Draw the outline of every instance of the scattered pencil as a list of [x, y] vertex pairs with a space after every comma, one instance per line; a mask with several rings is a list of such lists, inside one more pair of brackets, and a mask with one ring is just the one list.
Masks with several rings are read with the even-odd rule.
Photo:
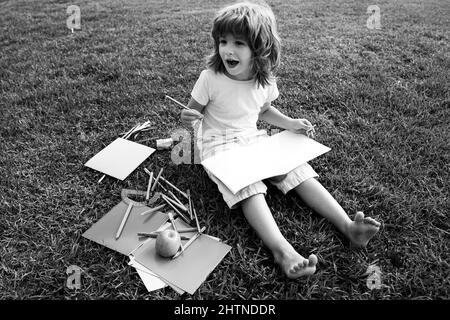
[[123, 139], [127, 139], [131, 133], [132, 133], [134, 129], [136, 129], [139, 124], [136, 125], [128, 131], [122, 136]]
[[128, 218], [132, 208], [133, 204], [131, 201], [130, 201], [126, 211], [124, 215], [118, 230], [116, 234], [116, 240], [120, 237], [126, 222]]
[[182, 195], [187, 199], [188, 199], [188, 198], [187, 194], [182, 191], [179, 189], [169, 181], [163, 177], [161, 175], [160, 179], [166, 183], [171, 187]]
[[[197, 228], [186, 228], [184, 229], [178, 229], [178, 233], [185, 233], [194, 232], [198, 232]], [[155, 231], [152, 233], [159, 233], [165, 230], [161, 230], [159, 231]]]
[[185, 250], [205, 231], [206, 227], [204, 227], [198, 231], [201, 231], [197, 233], [193, 236], [190, 239], [184, 246], [182, 244], [183, 251], [179, 251], [171, 258], [174, 259], [176, 258]]
[[168, 193], [173, 199], [174, 200], [179, 204], [184, 207], [184, 204], [173, 194], [174, 193], [170, 191], [170, 190], [166, 192], [168, 192]]
[[164, 206], [165, 208], [165, 204], [161, 205], [156, 207], [143, 212], [140, 215], [142, 216], [146, 214], [152, 213], [157, 211], [163, 208]]
[[135, 126], [122, 136], [123, 139], [127, 139], [133, 135], [138, 133], [141, 131], [145, 131], [150, 129], [150, 121], [147, 121], [142, 124], [139, 123], [135, 125]]
[[193, 219], [192, 208], [192, 203], [190, 195], [190, 190], [188, 189], [186, 193], [187, 193], [189, 202], [188, 205], [188, 207], [191, 221]]
[[98, 184], [100, 184], [106, 176], [107, 175], [103, 175], [98, 181]]
[[165, 200], [167, 204], [169, 204], [176, 213], [181, 216], [186, 223], [190, 223], [189, 222], [185, 216], [169, 201], [167, 197], [162, 194], [161, 195], [163, 199], [164, 200]]
[[[148, 233], [141, 232], [136, 234], [139, 235], [137, 236], [144, 237], [157, 238], [157, 236], [158, 236], [160, 232]], [[180, 239], [183, 240], [190, 240], [190, 238], [185, 236], [181, 236], [180, 234]]]
[[[168, 212], [168, 215], [173, 228], [175, 231], [176, 232], [178, 233], [178, 231], [174, 220], [172, 214], [172, 212]], [[184, 250], [183, 245], [180, 246], [182, 253]]]
[[[152, 183], [155, 183], [159, 185], [165, 192], [169, 191], [163, 186], [162, 185], [159, 181], [155, 181]], [[144, 170], [150, 177], [150, 174], [154, 172], [151, 172], [148, 169], [144, 168]], [[152, 180], [155, 180], [155, 177], [152, 175]]]
[[197, 228], [199, 233], [201, 233], [201, 231], [197, 215], [196, 211], [194, 206], [192, 206], [193, 210], [193, 214], [195, 219]]
[[183, 211], [188, 212], [188, 210], [184, 205], [180, 204], [174, 200], [163, 194], [162, 194], [166, 199], [167, 197], [167, 200], [179, 209]]
[[172, 212], [168, 212], [168, 216], [172, 225], [173, 229], [177, 232], [178, 232], [177, 229], [177, 228], [174, 221], [173, 217]]
[[150, 172], [150, 174], [148, 184], [146, 196], [146, 200], [149, 200], [150, 194], [150, 190], [153, 178], [153, 172]]
[[152, 187], [151, 192], [152, 190], [153, 192], [156, 187], [157, 183], [160, 178], [164, 168], [161, 168], [158, 174]]

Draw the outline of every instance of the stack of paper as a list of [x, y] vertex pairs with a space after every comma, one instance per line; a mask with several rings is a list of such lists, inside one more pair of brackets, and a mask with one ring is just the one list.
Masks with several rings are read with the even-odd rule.
[[[145, 206], [133, 206], [120, 237], [116, 240], [116, 233], [128, 205], [123, 200], [83, 234], [84, 237], [130, 257], [129, 265], [135, 268], [149, 291], [156, 290], [168, 285], [181, 294], [185, 292], [193, 294], [229, 251], [231, 247], [223, 243], [219, 239], [203, 234], [196, 239], [184, 252], [174, 259], [161, 257], [155, 252], [155, 238], [140, 238], [136, 233], [149, 233], [172, 226], [167, 223], [168, 215], [161, 212], [156, 212], [150, 215], [143, 215], [139, 214], [150, 209]], [[180, 219], [174, 219], [178, 230], [192, 227]], [[190, 239], [196, 232], [182, 234]], [[182, 240], [183, 245], [188, 240]]]

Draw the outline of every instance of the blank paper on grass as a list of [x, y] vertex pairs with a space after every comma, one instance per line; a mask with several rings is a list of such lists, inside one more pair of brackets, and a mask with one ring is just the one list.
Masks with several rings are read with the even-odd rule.
[[118, 138], [107, 146], [85, 163], [86, 166], [118, 179], [123, 180], [131, 173], [147, 158], [156, 150], [135, 142], [120, 138]]
[[232, 149], [224, 151], [216, 155], [202, 161], [202, 165], [224, 183], [234, 194], [243, 188], [251, 184], [274, 176], [286, 174], [300, 165], [317, 157], [331, 150], [330, 148], [323, 145], [318, 142], [303, 135], [294, 133], [286, 130], [282, 132], [260, 140], [252, 144], [245, 146], [237, 146]]

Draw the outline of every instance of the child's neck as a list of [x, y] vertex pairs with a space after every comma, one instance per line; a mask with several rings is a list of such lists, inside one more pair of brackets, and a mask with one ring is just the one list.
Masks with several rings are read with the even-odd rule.
[[233, 80], [242, 81], [246, 81], [253, 80], [254, 78], [254, 76], [249, 72], [246, 74], [235, 76], [234, 76], [230, 74], [225, 70], [224, 73], [227, 77]]

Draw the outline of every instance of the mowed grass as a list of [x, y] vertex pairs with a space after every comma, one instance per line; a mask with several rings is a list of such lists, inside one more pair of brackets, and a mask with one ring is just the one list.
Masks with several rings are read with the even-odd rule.
[[[116, 138], [139, 122], [151, 121], [152, 129], [135, 139], [166, 138], [181, 127], [178, 107], [164, 98], [165, 93], [185, 103], [213, 45], [209, 33], [214, 12], [227, 3], [220, 1], [83, 1], [0, 1], [0, 74], [1, 140], [0, 299], [390, 299], [449, 299], [449, 202], [450, 40], [449, 25], [450, 7], [447, 0], [421, 1], [269, 1], [277, 17], [283, 43], [282, 64], [278, 72], [280, 96], [274, 105], [292, 117], [307, 118], [317, 126], [317, 140], [330, 147], [332, 151], [310, 162], [320, 175], [320, 181], [352, 216], [358, 209], [382, 222], [382, 229], [366, 249], [352, 249], [346, 239], [331, 225], [313, 212], [291, 193], [285, 196], [270, 186], [267, 201], [284, 235], [302, 255], [317, 254], [319, 262], [316, 274], [308, 279], [287, 280], [275, 265], [270, 254], [246, 222], [240, 210], [229, 210], [200, 165], [174, 165], [168, 151], [157, 151], [124, 181], [107, 178], [98, 185], [101, 174], [83, 166], [87, 160]], [[129, 258], [81, 237], [84, 232], [119, 202], [122, 188], [145, 190], [148, 181], [143, 166], [155, 171], [164, 166], [165, 177], [181, 188], [192, 190], [201, 223], [207, 226], [207, 232], [226, 241], [233, 249], [194, 294], [180, 296], [169, 288], [148, 294], [136, 271], [127, 265]], [[67, 7], [72, 4], [80, 6], [82, 30], [73, 33], [66, 27]], [[71, 264], [83, 268], [81, 290], [66, 288], [66, 270]], [[371, 263], [381, 268], [382, 289], [369, 290], [364, 272]], [[366, 28], [367, 7], [374, 4], [381, 8], [381, 30]]]

